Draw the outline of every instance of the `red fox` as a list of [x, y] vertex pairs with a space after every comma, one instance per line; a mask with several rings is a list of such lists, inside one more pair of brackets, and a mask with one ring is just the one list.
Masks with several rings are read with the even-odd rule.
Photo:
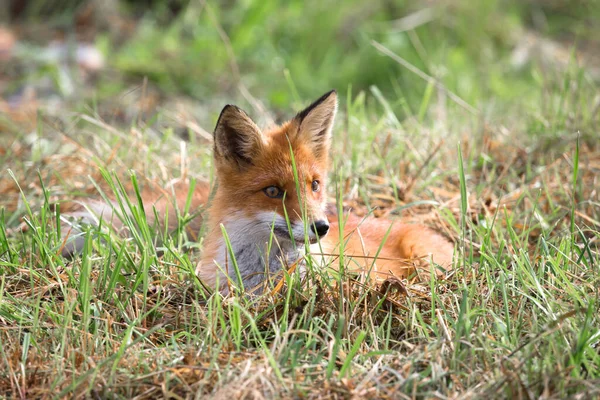
[[[329, 91], [285, 124], [262, 131], [245, 112], [233, 105], [224, 106], [214, 130], [214, 158], [217, 187], [208, 209], [207, 230], [201, 260], [197, 268], [197, 275], [207, 285], [227, 294], [232, 281], [248, 290], [262, 286], [279, 271], [296, 266], [304, 267], [306, 248], [317, 265], [338, 268], [340, 248], [349, 269], [368, 272], [373, 279], [385, 278], [391, 275], [402, 278], [409, 276], [417, 268], [435, 268], [436, 274], [441, 275], [452, 267], [453, 245], [441, 235], [422, 225], [409, 225], [384, 219], [362, 218], [353, 215], [339, 216], [329, 211], [326, 192], [332, 129], [337, 109], [337, 93]], [[158, 214], [164, 213], [169, 200], [159, 192], [149, 191], [141, 194], [149, 209], [154, 206]], [[206, 204], [209, 192], [208, 184], [203, 183], [194, 191], [193, 206]], [[87, 205], [95, 214], [111, 219], [112, 207], [102, 202], [92, 202]], [[188, 194], [186, 190], [182, 190], [175, 200], [182, 208]], [[93, 222], [87, 212], [71, 213]], [[80, 242], [67, 248], [68, 252], [82, 246]], [[200, 221], [195, 221], [191, 228], [197, 229]], [[340, 219], [344, 229], [340, 233]]]

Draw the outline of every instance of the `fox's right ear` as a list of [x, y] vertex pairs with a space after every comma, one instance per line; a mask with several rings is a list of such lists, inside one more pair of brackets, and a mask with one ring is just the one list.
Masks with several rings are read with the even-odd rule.
[[214, 133], [214, 158], [236, 163], [240, 168], [253, 164], [253, 158], [260, 150], [264, 145], [264, 139], [263, 135], [258, 127], [246, 113], [238, 107], [231, 105], [226, 105], [223, 109], [217, 122]]

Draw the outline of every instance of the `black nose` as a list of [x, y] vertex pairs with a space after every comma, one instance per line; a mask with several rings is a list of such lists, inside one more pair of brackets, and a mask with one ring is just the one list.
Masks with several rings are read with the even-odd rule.
[[329, 224], [327, 220], [317, 220], [319, 221], [315, 221], [311, 227], [311, 230], [319, 236], [321, 237], [326, 235], [328, 232], [329, 228]]

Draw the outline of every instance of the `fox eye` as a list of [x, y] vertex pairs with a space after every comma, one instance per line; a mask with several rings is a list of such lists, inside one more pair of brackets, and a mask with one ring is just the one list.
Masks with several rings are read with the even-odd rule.
[[318, 192], [320, 189], [320, 182], [317, 180], [313, 180], [312, 183], [312, 191], [314, 192]]
[[284, 191], [280, 188], [276, 186], [273, 186], [275, 185], [264, 188], [263, 191], [268, 197], [273, 198], [282, 198], [284, 194]]

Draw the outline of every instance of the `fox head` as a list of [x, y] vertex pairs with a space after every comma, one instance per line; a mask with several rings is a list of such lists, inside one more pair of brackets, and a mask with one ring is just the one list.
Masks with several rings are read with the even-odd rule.
[[245, 227], [248, 232], [261, 236], [261, 232], [267, 235], [273, 233], [279, 242], [305, 243], [306, 238], [312, 243], [329, 232], [329, 224], [325, 213], [326, 195], [325, 190], [332, 128], [337, 108], [337, 93], [331, 90], [283, 125], [262, 131], [245, 112], [233, 105], [226, 105], [220, 115], [214, 133], [214, 156], [218, 185], [211, 214], [218, 213], [216, 219], [225, 220], [232, 215], [252, 225], [252, 229]]

